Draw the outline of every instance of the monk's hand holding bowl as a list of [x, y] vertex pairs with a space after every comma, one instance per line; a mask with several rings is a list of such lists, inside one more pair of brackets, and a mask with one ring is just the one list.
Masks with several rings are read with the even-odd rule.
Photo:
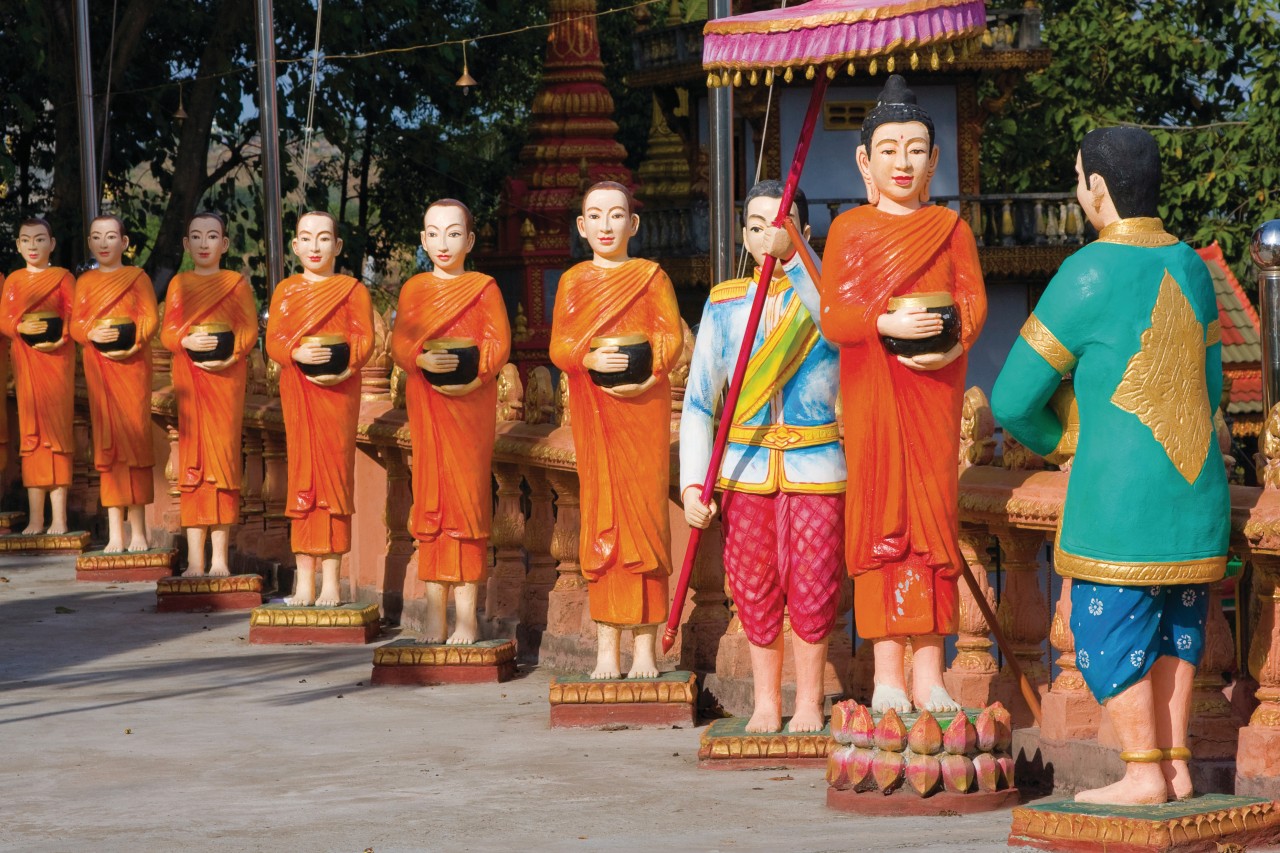
[[[460, 360], [458, 355], [442, 350], [425, 351], [417, 357], [416, 362], [420, 369], [434, 373], [447, 373], [457, 369]], [[458, 386], [445, 386], [449, 387], [460, 387]]]
[[892, 338], [912, 340], [928, 338], [942, 333], [944, 320], [941, 315], [931, 312], [923, 306], [910, 306], [900, 310], [880, 315], [877, 319], [877, 330], [881, 335]]
[[96, 326], [90, 329], [87, 336], [91, 342], [104, 344], [114, 342], [119, 338], [120, 332], [119, 328], [115, 326], [103, 325], [105, 326]]
[[22, 320], [16, 327], [16, 332], [21, 335], [26, 335], [35, 336], [42, 335], [48, 330], [48, 321], [44, 320]]
[[191, 363], [199, 367], [204, 370], [212, 372], [218, 372], [230, 366], [235, 361], [234, 357], [219, 361], [209, 361], [205, 362], [195, 361]]
[[136, 343], [127, 350], [115, 351], [110, 351], [102, 352], [102, 355], [112, 360], [121, 361], [127, 360], [139, 351], [141, 347], [141, 343]]
[[206, 333], [201, 333], [197, 334], [190, 334], [182, 339], [181, 345], [185, 350], [197, 352], [207, 352], [211, 351], [217, 347], [219, 341], [215, 335]]
[[599, 373], [616, 373], [624, 371], [629, 367], [630, 359], [626, 353], [621, 353], [618, 345], [610, 345], [600, 347], [588, 353], [583, 359], [583, 365], [586, 369], [595, 371]]
[[657, 381], [657, 377], [652, 375], [642, 383], [636, 384], [619, 385], [611, 388], [607, 387], [600, 387], [600, 390], [607, 394], [616, 398], [623, 399], [633, 398], [641, 395], [651, 388]]
[[[481, 386], [481, 381], [478, 377], [467, 383], [463, 384], [440, 386], [431, 386], [438, 392], [447, 396], [456, 397], [465, 396]], [[456, 360], [457, 356], [449, 356]]]
[[312, 376], [304, 374], [305, 377], [313, 383], [322, 386], [331, 386], [336, 385], [344, 381], [352, 375], [353, 370], [348, 367], [341, 374], [331, 375]]
[[899, 362], [912, 369], [919, 371], [932, 371], [941, 369], [957, 359], [964, 352], [962, 344], [957, 344], [945, 353], [928, 353], [912, 357], [898, 356]]
[[304, 343], [292, 351], [291, 355], [294, 361], [301, 364], [316, 365], [324, 364], [330, 361], [332, 357], [332, 352], [328, 347], [314, 343]]

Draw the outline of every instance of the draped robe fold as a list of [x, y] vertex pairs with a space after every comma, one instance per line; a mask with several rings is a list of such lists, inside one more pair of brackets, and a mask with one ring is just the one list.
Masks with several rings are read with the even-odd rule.
[[[148, 505], [153, 499], [152, 467], [154, 463], [151, 416], [152, 362], [150, 341], [158, 325], [158, 311], [152, 282], [141, 268], [125, 266], [110, 272], [90, 270], [77, 279], [70, 336], [81, 345], [89, 402], [94, 464], [100, 475], [100, 505], [107, 507]], [[125, 360], [114, 360], [101, 353], [87, 337], [98, 320], [109, 317], [129, 317], [135, 324], [139, 349]]]
[[[668, 495], [671, 460], [671, 394], [669, 373], [681, 354], [682, 327], [671, 281], [655, 262], [634, 258], [615, 268], [603, 268], [587, 261], [568, 270], [560, 279], [554, 310], [550, 358], [568, 376], [571, 422], [579, 479], [581, 515], [580, 565], [588, 583], [591, 617], [598, 622], [619, 625], [648, 625], [665, 620], [668, 604], [668, 576], [671, 570]], [[632, 334], [645, 333], [652, 345], [654, 385], [641, 395], [626, 400], [610, 396], [593, 383], [583, 363], [593, 337]]]
[[926, 206], [908, 215], [888, 214], [866, 204], [840, 215], [832, 224], [825, 249], [820, 290], [823, 334], [841, 347], [841, 378], [849, 497], [846, 503], [846, 564], [855, 581], [855, 616], [858, 632], [864, 638], [955, 633], [958, 618], [956, 581], [963, 565], [958, 540], [958, 442], [967, 355], [937, 371], [918, 371], [904, 366], [882, 344], [875, 324], [893, 296], [944, 291], [951, 293], [961, 318], [961, 344], [968, 353], [986, 318], [986, 299], [975, 241], [966, 223], [945, 206]]
[[56, 312], [62, 319], [64, 337], [69, 335], [71, 314], [75, 299], [75, 279], [66, 269], [50, 267], [36, 274], [22, 268], [6, 278], [0, 300], [0, 331], [13, 340], [11, 347], [20, 436], [18, 450], [21, 457], [23, 482], [26, 487], [46, 489], [69, 486], [72, 480], [74, 443], [73, 424], [75, 361], [75, 345], [68, 340], [56, 350], [47, 352], [35, 349], [20, 337], [16, 329], [25, 313]]
[[[429, 582], [466, 583], [484, 581], [492, 513], [491, 464], [495, 439], [497, 392], [495, 377], [509, 357], [511, 336], [506, 310], [496, 282], [482, 273], [470, 272], [448, 279], [425, 273], [410, 278], [401, 290], [391, 344], [393, 360], [407, 373], [406, 399], [413, 445], [413, 505], [407, 527], [419, 545], [419, 578]], [[445, 337], [474, 339], [479, 348], [479, 387], [459, 398], [434, 391], [416, 362], [426, 341]]]
[[[227, 525], [238, 521], [243, 460], [240, 454], [247, 370], [245, 355], [258, 339], [256, 305], [250, 284], [238, 273], [224, 270], [210, 276], [192, 272], [178, 274], [169, 285], [160, 342], [173, 353], [172, 376], [178, 408], [178, 435], [180, 510], [183, 527]], [[182, 344], [191, 326], [218, 322], [230, 325], [234, 339], [231, 365], [215, 372], [198, 367]]]
[[[280, 394], [286, 430], [288, 473], [286, 515], [292, 519], [291, 545], [295, 553], [324, 556], [350, 551], [351, 515], [355, 512], [354, 491], [355, 450], [360, 407], [361, 368], [370, 358], [374, 334], [372, 305], [368, 290], [354, 278], [339, 274], [316, 282], [295, 274], [276, 286], [270, 308], [266, 337], [267, 355], [281, 365]], [[321, 386], [306, 377], [291, 356], [305, 336], [341, 333], [349, 344], [351, 375], [337, 385]]]

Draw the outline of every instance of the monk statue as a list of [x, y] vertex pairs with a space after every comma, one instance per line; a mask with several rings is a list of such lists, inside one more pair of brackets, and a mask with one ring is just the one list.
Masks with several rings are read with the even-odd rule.
[[[0, 330], [11, 339], [18, 413], [22, 478], [28, 493], [28, 524], [22, 533], [59, 535], [68, 533], [67, 498], [73, 475], [74, 434], [73, 429], [75, 346], [69, 342], [71, 316], [75, 298], [75, 280], [68, 270], [50, 265], [50, 258], [57, 245], [50, 224], [40, 217], [21, 223], [16, 246], [27, 265], [6, 278], [0, 300]], [[52, 511], [47, 529], [45, 523], [46, 495]]]
[[1126, 770], [1122, 781], [1076, 795], [1083, 803], [1150, 804], [1188, 798], [1192, 793], [1187, 742], [1193, 680], [1204, 649], [1209, 585], [1224, 577], [1230, 520], [1228, 483], [1212, 424], [1223, 381], [1218, 311], [1213, 284], [1203, 260], [1186, 244], [1166, 232], [1158, 214], [1161, 167], [1157, 143], [1145, 129], [1114, 126], [1085, 134], [1076, 159], [1077, 199], [1100, 236], [1064, 261], [1023, 327], [994, 386], [991, 406], [1005, 430], [1035, 452], [1057, 460], [1065, 429], [1049, 400], [1070, 374], [1079, 413], [1079, 434], [1054, 555], [1055, 571], [1071, 580], [1069, 617], [1079, 671], [1095, 698], [1104, 705], [1120, 742]]
[[551, 361], [569, 376], [571, 424], [580, 483], [581, 526], [580, 563], [588, 584], [590, 615], [597, 625], [598, 649], [593, 679], [613, 679], [621, 675], [620, 638], [623, 627], [633, 630], [635, 652], [628, 678], [650, 678], [658, 675], [655, 646], [658, 626], [667, 618], [671, 564], [668, 501], [670, 458], [671, 393], [668, 374], [681, 355], [681, 323], [672, 283], [655, 262], [628, 257], [628, 242], [640, 226], [628, 188], [615, 182], [599, 182], [586, 191], [576, 229], [593, 251], [593, 258], [567, 270], [560, 280], [554, 308], [550, 348]]
[[[856, 156], [870, 202], [840, 214], [830, 225], [816, 291], [801, 270], [806, 261], [784, 229], [771, 234], [772, 253], [782, 259], [794, 286], [819, 321], [823, 336], [840, 347], [840, 375], [849, 492], [859, 497], [846, 503], [846, 565], [854, 580], [854, 614], [858, 635], [874, 644], [873, 712], [924, 710], [936, 713], [960, 709], [944, 687], [944, 637], [958, 628], [958, 580], [964, 565], [958, 541], [958, 471], [959, 435], [967, 356], [986, 319], [986, 300], [976, 242], [968, 225], [950, 208], [929, 203], [929, 185], [939, 160], [932, 122], [900, 75], [892, 75], [864, 120]], [[908, 640], [914, 653], [912, 685], [906, 685], [904, 657]]]
[[[824, 675], [828, 638], [837, 616], [843, 567], [845, 465], [835, 413], [839, 377], [838, 350], [822, 338], [814, 321], [779, 264], [770, 283], [761, 321], [730, 430], [719, 482], [723, 512], [725, 572], [750, 646], [755, 706], [745, 729], [750, 733], [780, 730], [784, 610], [789, 613], [796, 672], [796, 708], [788, 732], [815, 732], [824, 728]], [[680, 432], [682, 496], [689, 525], [705, 529], [717, 507], [701, 503], [700, 492], [711, 454], [716, 407], [736, 363], [767, 250], [766, 236], [778, 214], [784, 186], [770, 179], [754, 185], [745, 198], [743, 241], [758, 265], [753, 277], [726, 281], [713, 287], [703, 313], [689, 371]], [[802, 234], [808, 230], [808, 206], [804, 193], [798, 191], [790, 215]]]
[[[401, 289], [391, 341], [392, 356], [407, 375], [406, 398], [412, 441], [413, 504], [408, 527], [418, 544], [418, 575], [426, 584], [427, 608], [423, 640], [432, 643], [469, 644], [479, 640], [477, 612], [480, 590], [487, 577], [488, 545], [492, 516], [491, 465], [495, 441], [498, 392], [496, 378], [510, 354], [511, 334], [505, 305], [495, 280], [485, 274], [465, 271], [466, 260], [476, 241], [471, 211], [462, 202], [444, 198], [427, 207], [420, 239], [434, 269], [410, 278]], [[449, 588], [454, 592], [455, 628], [446, 634]]]
[[[335, 217], [324, 211], [310, 211], [300, 216], [291, 246], [304, 271], [279, 282], [272, 297], [266, 334], [267, 355], [280, 365], [279, 390], [286, 431], [288, 474], [286, 514], [291, 520], [291, 546], [296, 558], [295, 590], [284, 602], [290, 605], [332, 607], [341, 603], [339, 576], [342, 555], [350, 550], [354, 494], [355, 449], [360, 407], [360, 370], [371, 355], [374, 333], [372, 301], [366, 287], [355, 278], [335, 273], [336, 259], [342, 248]], [[317, 561], [323, 574], [319, 596], [315, 591], [315, 572]]]
[[88, 245], [97, 267], [82, 274], [77, 281], [71, 321], [71, 338], [83, 345], [83, 362], [88, 393], [95, 468], [100, 475], [100, 504], [108, 509], [109, 535], [105, 553], [120, 553], [126, 550], [124, 527], [126, 512], [130, 531], [127, 551], [146, 551], [149, 547], [144, 510], [154, 497], [151, 407], [152, 365], [150, 342], [159, 322], [154, 287], [143, 269], [123, 264], [123, 253], [130, 243], [122, 220], [114, 216], [101, 216], [90, 223]]
[[246, 356], [258, 339], [257, 310], [252, 288], [242, 274], [220, 268], [229, 244], [222, 215], [208, 211], [197, 213], [189, 223], [183, 245], [194, 264], [194, 270], [176, 275], [169, 284], [161, 341], [173, 354], [172, 375], [178, 407], [178, 482], [181, 522], [186, 531], [188, 547], [186, 577], [200, 577], [206, 572], [205, 541], [211, 540], [212, 559], [207, 568], [210, 576], [229, 576], [229, 528], [239, 519], [242, 470], [241, 438], [247, 374]]

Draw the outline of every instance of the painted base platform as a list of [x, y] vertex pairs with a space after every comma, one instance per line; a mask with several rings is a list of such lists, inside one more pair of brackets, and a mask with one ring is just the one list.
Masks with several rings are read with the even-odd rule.
[[692, 727], [696, 720], [696, 675], [687, 671], [671, 671], [652, 679], [593, 680], [586, 675], [567, 675], [554, 677], [549, 688], [550, 722], [552, 728], [597, 728]]
[[251, 612], [249, 642], [256, 644], [366, 644], [373, 641], [380, 632], [380, 616], [377, 604], [355, 602], [331, 607], [291, 606], [280, 603], [274, 603], [258, 606]]
[[1109, 806], [1085, 804], [1067, 800], [1025, 806], [1014, 809], [1009, 845], [1059, 851], [1106, 851], [1110, 853], [1140, 853], [1172, 851], [1179, 853], [1199, 853], [1275, 843], [1280, 837], [1280, 810], [1272, 800], [1207, 793], [1184, 801], [1155, 806]]
[[862, 792], [827, 788], [826, 805], [833, 810], [875, 816], [931, 816], [982, 813], [1016, 806], [1021, 798], [1017, 788], [1009, 788], [993, 792], [981, 792], [960, 794], [941, 792], [924, 799], [902, 787], [887, 796], [879, 791]]
[[157, 581], [171, 576], [177, 553], [174, 549], [154, 550], [108, 554], [102, 551], [86, 552], [76, 559], [76, 577], [77, 581], [113, 582]]
[[465, 645], [427, 644], [404, 638], [375, 649], [371, 685], [399, 685], [426, 686], [448, 684], [494, 683], [510, 680], [515, 674], [515, 644], [510, 640], [503, 639], [487, 640]]
[[774, 733], [748, 733], [745, 728], [749, 717], [731, 717], [714, 720], [701, 735], [698, 754], [699, 768], [737, 770], [787, 767], [826, 767], [828, 753], [835, 747], [829, 726], [818, 732], [797, 734], [788, 733], [785, 728], [789, 718], [784, 718], [782, 731]]
[[25, 520], [26, 514], [24, 511], [6, 511], [0, 513], [0, 534], [7, 534], [17, 527]]
[[74, 531], [64, 534], [35, 534], [9, 533], [0, 535], [0, 555], [28, 555], [81, 554], [89, 543], [90, 533], [83, 531]]
[[244, 575], [191, 577], [165, 577], [156, 582], [157, 612], [190, 612], [240, 610], [252, 609], [262, 604], [262, 578], [255, 574]]

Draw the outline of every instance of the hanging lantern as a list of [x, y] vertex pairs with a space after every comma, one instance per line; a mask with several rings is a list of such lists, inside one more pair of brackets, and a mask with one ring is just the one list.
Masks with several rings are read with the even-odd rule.
[[174, 121], [180, 124], [188, 117], [183, 107], [183, 87], [180, 81], [180, 91], [179, 104], [176, 111], [172, 117]]
[[466, 42], [462, 42], [463, 51], [464, 65], [462, 73], [454, 85], [464, 89], [464, 93], [469, 94], [470, 88], [478, 85], [477, 81], [469, 74], [466, 52]]

